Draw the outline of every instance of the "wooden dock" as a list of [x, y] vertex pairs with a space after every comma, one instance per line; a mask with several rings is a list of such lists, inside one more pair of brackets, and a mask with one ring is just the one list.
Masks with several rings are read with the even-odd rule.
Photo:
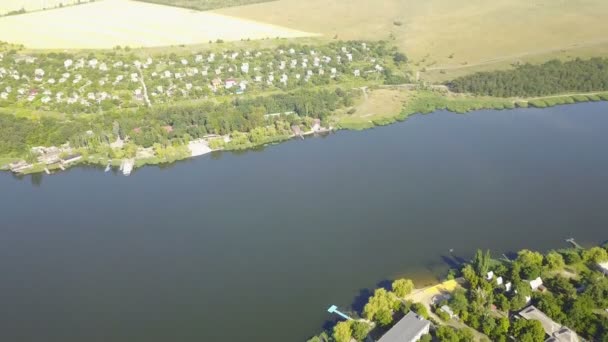
[[570, 239], [566, 239], [566, 243], [567, 242], [571, 244], [576, 248], [579, 249], [583, 249], [583, 247], [577, 243], [574, 239], [575, 238], [568, 238]]

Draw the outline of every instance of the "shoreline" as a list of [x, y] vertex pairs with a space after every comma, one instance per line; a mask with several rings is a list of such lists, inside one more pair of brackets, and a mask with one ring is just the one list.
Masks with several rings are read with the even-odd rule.
[[[225, 148], [208, 149], [202, 153], [193, 151], [188, 155], [171, 157], [162, 159], [155, 156], [144, 158], [128, 158], [114, 159], [107, 157], [88, 155], [80, 160], [66, 165], [61, 164], [49, 165], [36, 164], [22, 172], [12, 172], [15, 176], [23, 176], [47, 172], [48, 176], [77, 166], [95, 166], [115, 168], [120, 166], [126, 160], [133, 159], [133, 169], [156, 165], [170, 165], [174, 163], [217, 152], [230, 152], [251, 150], [269, 145], [274, 145], [289, 140], [299, 138], [303, 139], [307, 136], [325, 135], [337, 132], [341, 130], [350, 130], [359, 131], [389, 125], [407, 120], [411, 116], [419, 114], [431, 114], [436, 111], [445, 110], [457, 114], [462, 114], [479, 110], [501, 110], [534, 108], [541, 109], [564, 105], [572, 105], [590, 102], [608, 102], [608, 92], [593, 92], [585, 94], [574, 94], [552, 95], [525, 99], [503, 98], [495, 98], [475, 96], [464, 96], [460, 94], [456, 96], [438, 93], [434, 91], [424, 90], [414, 92], [414, 97], [406, 102], [401, 111], [395, 115], [378, 119], [372, 119], [367, 122], [355, 124], [342, 123], [334, 118], [332, 127], [308, 131], [290, 135], [282, 135], [269, 138], [260, 143], [251, 143]], [[0, 163], [0, 172], [11, 172], [10, 168], [5, 167], [10, 163], [11, 158], [0, 158], [6, 165]], [[12, 161], [17, 161], [20, 159], [15, 157]], [[193, 140], [189, 144], [197, 142]], [[184, 145], [188, 150], [188, 144]]]

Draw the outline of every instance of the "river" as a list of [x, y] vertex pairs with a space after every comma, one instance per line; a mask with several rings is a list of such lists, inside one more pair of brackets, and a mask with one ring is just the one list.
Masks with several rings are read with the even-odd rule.
[[574, 237], [581, 244], [597, 244], [608, 238], [608, 102], [505, 111], [479, 111], [464, 115], [441, 112], [415, 116], [402, 123], [361, 132], [343, 131], [324, 138], [294, 140], [258, 151], [209, 155], [163, 168], [149, 167], [135, 171], [129, 178], [89, 168], [75, 168], [56, 175], [17, 178], [7, 173], [0, 174], [1, 204], [0, 217], [0, 341], [145, 341], [301, 341], [318, 332], [329, 317], [325, 310], [333, 303], [348, 311], [355, 300], [382, 281], [403, 275], [416, 278], [420, 286], [446, 272], [446, 256], [470, 257], [476, 248], [490, 248], [496, 256], [523, 248], [544, 250], [566, 246], [564, 239]]

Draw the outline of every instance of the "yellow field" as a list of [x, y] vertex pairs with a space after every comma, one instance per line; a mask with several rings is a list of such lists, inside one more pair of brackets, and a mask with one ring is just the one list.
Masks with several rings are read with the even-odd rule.
[[125, 0], [102, 0], [96, 2], [57, 9], [0, 18], [0, 40], [22, 44], [29, 48], [52, 49], [75, 49], [110, 48], [116, 45], [138, 47], [163, 46], [185, 44], [195, 44], [220, 39], [227, 41], [283, 37], [288, 38], [310, 36], [314, 34], [273, 25], [206, 12], [200, 12], [179, 8]]
[[340, 39], [390, 39], [409, 55], [417, 70], [450, 68], [442, 75], [447, 75], [463, 68], [465, 73], [496, 63], [508, 64], [517, 61], [526, 61], [541, 55], [548, 59], [564, 49], [572, 56], [604, 55], [608, 47], [608, 0], [460, 0], [334, 0], [281, 0], [274, 2], [219, 10], [214, 12], [291, 27], [302, 30], [314, 30], [330, 38], [336, 36]]

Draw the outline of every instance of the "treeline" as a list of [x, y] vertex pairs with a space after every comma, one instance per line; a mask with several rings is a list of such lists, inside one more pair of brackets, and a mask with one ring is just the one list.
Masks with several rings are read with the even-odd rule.
[[264, 2], [269, 2], [274, 0], [138, 0], [136, 1], [180, 7], [197, 10], [203, 11], [222, 8], [247, 5]]
[[[73, 116], [60, 120], [45, 117], [41, 119], [29, 119], [17, 117], [11, 114], [0, 114], [0, 155], [23, 156], [34, 146], [56, 146], [69, 142], [74, 147], [89, 147], [114, 141], [119, 137], [123, 139], [129, 138], [136, 144], [147, 148], [157, 143], [166, 144], [172, 140], [178, 139], [184, 141], [199, 138], [209, 134], [223, 135], [237, 132], [248, 133], [257, 128], [266, 127], [278, 120], [283, 120], [287, 124], [303, 123], [305, 118], [316, 118], [323, 119], [336, 109], [353, 104], [354, 96], [352, 92], [338, 88], [334, 90], [307, 90], [246, 99], [238, 98], [228, 102], [173, 105], [164, 107], [141, 108], [128, 115], [123, 112], [113, 111], [89, 118]], [[289, 115], [265, 116], [274, 113], [290, 113]]]
[[451, 91], [462, 93], [468, 93], [500, 97], [526, 97], [575, 92], [588, 92], [608, 90], [608, 58], [593, 58], [588, 60], [578, 59], [566, 62], [555, 60], [539, 65], [526, 64], [518, 66], [514, 70], [481, 72], [466, 76], [460, 77], [447, 83]]

